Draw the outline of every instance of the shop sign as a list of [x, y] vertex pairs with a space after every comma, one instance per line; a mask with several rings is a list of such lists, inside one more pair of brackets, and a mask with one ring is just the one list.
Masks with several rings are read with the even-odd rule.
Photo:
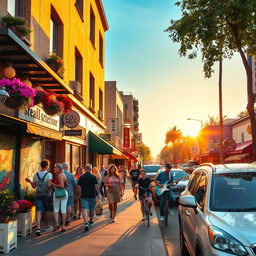
[[34, 123], [41, 125], [45, 127], [53, 129], [59, 131], [60, 121], [60, 119], [58, 115], [54, 116], [50, 116], [46, 114], [44, 110], [39, 105], [38, 107], [37, 105], [32, 107], [21, 111], [22, 110], [19, 110], [18, 117], [21, 119]]
[[80, 115], [75, 111], [73, 110], [69, 112], [62, 115], [62, 118], [63, 124], [69, 128], [74, 128], [78, 126], [80, 121]]
[[236, 148], [236, 141], [234, 139], [230, 138], [226, 138], [223, 142], [223, 150], [226, 154], [227, 153], [234, 151]]
[[65, 130], [64, 133], [65, 136], [82, 136], [82, 130], [81, 129], [79, 130]]
[[103, 133], [99, 134], [100, 137], [106, 141], [111, 142], [112, 138], [112, 134], [110, 133]]
[[123, 137], [124, 135], [123, 146], [125, 148], [130, 148], [130, 128], [126, 127], [124, 127], [123, 130]]
[[198, 154], [199, 153], [199, 149], [198, 146], [193, 145], [195, 146], [190, 146], [190, 153], [193, 154]]
[[114, 134], [118, 134], [118, 118], [110, 118], [109, 121], [109, 131]]

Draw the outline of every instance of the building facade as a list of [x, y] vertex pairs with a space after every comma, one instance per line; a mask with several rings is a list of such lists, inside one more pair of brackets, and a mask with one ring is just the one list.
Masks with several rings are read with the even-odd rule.
[[[103, 160], [103, 155], [112, 153], [121, 154], [97, 135], [106, 130], [104, 122], [104, 50], [105, 32], [109, 29], [101, 0], [92, 0], [88, 1], [76, 0], [59, 1], [55, 0], [3, 0], [0, 4], [0, 18], [7, 21], [0, 26], [0, 64], [0, 79], [6, 78], [4, 71], [10, 64], [15, 71], [15, 77], [22, 81], [29, 80], [32, 87], [50, 94], [65, 95], [72, 101], [72, 111], [65, 114], [60, 113], [55, 115], [47, 113], [41, 104], [25, 109], [9, 107], [5, 104], [0, 106], [0, 154], [1, 158], [0, 165], [0, 186], [14, 189], [17, 193], [28, 190], [25, 181], [26, 176], [32, 178], [34, 173], [38, 170], [41, 159], [46, 158], [50, 160], [52, 164], [58, 162], [68, 162], [72, 172], [79, 166], [83, 166], [89, 162], [100, 167]], [[21, 35], [17, 28], [8, 24], [8, 20], [20, 16], [26, 21], [25, 33]], [[53, 53], [62, 60], [62, 67], [57, 70], [47, 62]], [[100, 144], [104, 146], [104, 150], [93, 146]]]

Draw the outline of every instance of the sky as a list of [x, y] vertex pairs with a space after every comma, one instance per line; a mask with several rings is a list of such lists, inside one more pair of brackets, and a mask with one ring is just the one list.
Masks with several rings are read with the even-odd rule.
[[[105, 80], [117, 81], [118, 90], [133, 94], [135, 98], [139, 100], [139, 130], [143, 135], [143, 143], [150, 147], [151, 153], [155, 157], [159, 154], [164, 144], [166, 131], [176, 125], [185, 135], [194, 135], [200, 128], [200, 121], [186, 120], [190, 118], [207, 121], [209, 116], [217, 116], [219, 112], [218, 83], [218, 65], [214, 66], [215, 74], [209, 79], [204, 79], [203, 66], [200, 57], [194, 60], [190, 60], [185, 57], [180, 57], [178, 53], [179, 44], [173, 43], [164, 30], [169, 26], [171, 20], [180, 19], [180, 11], [173, 0], [102, 0], [108, 22], [109, 28], [105, 35]], [[223, 114], [231, 118], [235, 118], [239, 112], [245, 110], [247, 98], [246, 89], [246, 75], [239, 55], [237, 54], [230, 60], [223, 60]]]

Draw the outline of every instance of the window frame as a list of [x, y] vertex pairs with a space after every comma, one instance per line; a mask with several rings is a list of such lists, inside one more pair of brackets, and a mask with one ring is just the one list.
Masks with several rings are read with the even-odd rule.
[[90, 40], [94, 48], [95, 48], [95, 35], [96, 37], [95, 33], [96, 25], [96, 20], [94, 12], [92, 6], [90, 6]]
[[75, 6], [79, 15], [83, 22], [84, 22], [84, 17], [83, 19], [84, 11], [84, 1], [82, 0], [76, 0], [75, 2]]
[[99, 61], [102, 67], [103, 67], [104, 62], [103, 64], [104, 49], [103, 46], [104, 48], [104, 43], [103, 38], [101, 34], [101, 32], [99, 32]]
[[90, 85], [89, 90], [90, 90], [89, 94], [90, 98], [89, 101], [89, 109], [93, 112], [95, 112], [95, 79], [92, 73], [90, 71]]
[[83, 88], [83, 58], [78, 49], [75, 46], [75, 81], [79, 82], [81, 85], [81, 91], [77, 91], [77, 93], [81, 96], [82, 96]]

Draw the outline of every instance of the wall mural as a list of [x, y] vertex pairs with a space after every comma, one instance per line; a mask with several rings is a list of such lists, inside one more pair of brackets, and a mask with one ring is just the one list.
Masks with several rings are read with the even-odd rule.
[[34, 175], [40, 168], [40, 163], [42, 159], [42, 141], [35, 141], [33, 140], [29, 137], [23, 137], [21, 141], [20, 164], [20, 184], [21, 194], [23, 190], [23, 192], [27, 193], [31, 191], [33, 191], [33, 189], [30, 184], [25, 181], [25, 178], [30, 178], [32, 181]]
[[0, 133], [0, 189], [7, 188], [13, 191], [14, 187], [14, 180], [15, 160], [15, 156], [16, 152], [15, 148], [16, 140], [15, 136], [8, 135], [6, 134]]

